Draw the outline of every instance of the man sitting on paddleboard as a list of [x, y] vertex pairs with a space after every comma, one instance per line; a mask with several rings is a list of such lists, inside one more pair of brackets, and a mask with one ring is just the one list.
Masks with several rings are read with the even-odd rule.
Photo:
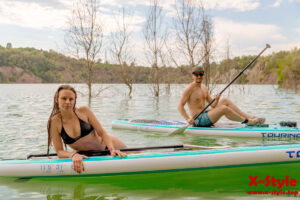
[[70, 152], [63, 148], [63, 143], [68, 146], [77, 151], [84, 151], [97, 150], [101, 151], [107, 149], [109, 150], [112, 156], [126, 157], [126, 154], [117, 149], [126, 148], [126, 145], [116, 137], [107, 133], [102, 127], [92, 111], [88, 107], [84, 106], [76, 108], [76, 101], [77, 95], [75, 89], [68, 85], [62, 85], [57, 90], [54, 96], [54, 105], [51, 114], [49, 118], [47, 127], [48, 133], [48, 148], [47, 152], [49, 155], [49, 147], [52, 141], [59, 158], [72, 158], [73, 162], [73, 169], [79, 173], [84, 170], [83, 159], [89, 157], [76, 153], [78, 152]]
[[[204, 67], [200, 66], [197, 66], [192, 68], [192, 74], [193, 82], [188, 85], [184, 90], [181, 97], [178, 107], [179, 111], [189, 124], [198, 127], [210, 127], [219, 120], [222, 116], [226, 116], [230, 120], [239, 122], [243, 123], [247, 125], [256, 125], [265, 123], [265, 118], [257, 118], [245, 113], [238, 108], [233, 102], [226, 98], [220, 98], [220, 94], [215, 95], [215, 102], [210, 105], [212, 109], [201, 114], [195, 119], [194, 119], [205, 107], [205, 100], [209, 103], [213, 100], [212, 99], [206, 86], [201, 83], [203, 79], [205, 74]], [[184, 107], [187, 102], [191, 118], [187, 113], [184, 108]]]

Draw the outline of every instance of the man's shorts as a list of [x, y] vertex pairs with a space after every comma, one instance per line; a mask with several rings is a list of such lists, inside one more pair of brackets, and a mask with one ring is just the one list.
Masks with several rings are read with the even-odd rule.
[[195, 127], [211, 127], [213, 124], [210, 119], [208, 115], [208, 111], [206, 112], [201, 114], [195, 119], [195, 123], [192, 125]]

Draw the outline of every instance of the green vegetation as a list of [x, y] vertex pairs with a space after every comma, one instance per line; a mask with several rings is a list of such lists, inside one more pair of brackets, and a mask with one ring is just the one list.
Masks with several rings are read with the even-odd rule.
[[[11, 44], [6, 47], [0, 46], [0, 83], [13, 83], [17, 81], [19, 77], [25, 73], [29, 73], [38, 78], [44, 83], [84, 83], [87, 78], [82, 60], [78, 60], [64, 55], [51, 50], [49, 51], [39, 50], [32, 48], [12, 48]], [[258, 78], [257, 83], [261, 83], [271, 73], [276, 74], [278, 84], [283, 87], [294, 87], [300, 84], [300, 49], [296, 48], [290, 51], [282, 51], [265, 57], [261, 57], [257, 62], [264, 62], [262, 73]], [[255, 56], [242, 56], [224, 60], [218, 64], [214, 63], [211, 64], [211, 75], [214, 80], [221, 76], [221, 84], [229, 81], [222, 77], [228, 74], [236, 74], [252, 60]], [[119, 65], [115, 64], [103, 63], [99, 60], [94, 67], [92, 79], [94, 83], [123, 83], [120, 75], [121, 69]], [[160, 68], [160, 83], [187, 83], [191, 81], [190, 66], [182, 66], [177, 68], [169, 67], [164, 67]], [[150, 67], [137, 66], [133, 63], [128, 66], [131, 78], [133, 78], [134, 83], [148, 83], [152, 72]], [[4, 66], [9, 67], [17, 67], [23, 70], [19, 73], [12, 71], [8, 77], [2, 70]], [[249, 81], [244, 73], [235, 83], [246, 83]], [[253, 69], [255, 62], [249, 70]]]
[[7, 78], [8, 77], [5, 77], [0, 71], [0, 83], [8, 83], [9, 82]]
[[295, 48], [291, 51], [281, 51], [277, 53], [273, 53], [273, 54], [265, 58], [266, 63], [266, 67], [264, 69], [264, 74], [272, 73], [273, 72], [277, 74], [277, 80], [278, 84], [284, 87], [294, 88], [298, 85], [300, 84], [299, 79], [300, 81], [300, 49]]
[[[14, 83], [17, 77], [15, 73], [12, 77], [5, 77], [1, 72], [1, 66], [17, 67], [22, 69], [26, 72], [31, 73], [35, 76], [40, 78], [43, 83], [82, 83], [86, 82], [87, 77], [82, 60], [78, 60], [64, 55], [51, 50], [49, 51], [38, 50], [33, 48], [7, 48], [0, 46], [0, 83]], [[92, 77], [93, 83], [123, 83], [120, 75], [121, 71], [120, 66], [116, 64], [102, 63], [98, 60], [93, 70]], [[161, 68], [161, 82], [167, 82], [165, 74], [168, 71], [171, 83], [181, 83], [190, 81], [190, 68], [184, 67], [178, 69], [170, 67]], [[135, 83], [149, 83], [149, 77], [151, 74], [151, 68], [148, 67], [136, 66], [132, 63], [129, 68], [131, 76], [133, 77]]]

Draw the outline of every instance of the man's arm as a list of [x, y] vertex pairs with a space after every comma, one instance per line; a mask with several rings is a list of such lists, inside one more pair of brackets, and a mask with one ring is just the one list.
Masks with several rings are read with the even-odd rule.
[[180, 113], [185, 119], [189, 124], [190, 122], [190, 120], [193, 124], [195, 122], [192, 122], [190, 117], [189, 116], [184, 108], [184, 107], [188, 100], [190, 95], [191, 88], [188, 86], [183, 92], [180, 100], [178, 106], [178, 110]]
[[[220, 98], [220, 94], [218, 94], [215, 96], [215, 100], [213, 104], [211, 104], [211, 107], [214, 108], [216, 107], [218, 103]], [[208, 89], [209, 88], [205, 87], [207, 93], [206, 98], [207, 102], [209, 103], [213, 100], [210, 95], [208, 91]]]

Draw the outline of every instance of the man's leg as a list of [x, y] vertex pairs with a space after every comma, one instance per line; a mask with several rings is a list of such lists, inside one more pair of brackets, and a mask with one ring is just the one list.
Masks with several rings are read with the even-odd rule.
[[246, 117], [244, 117], [235, 112], [234, 110], [229, 107], [225, 105], [220, 105], [215, 108], [209, 111], [208, 114], [209, 117], [212, 123], [216, 123], [221, 117], [225, 115], [228, 119], [234, 121], [241, 122], [245, 121]]
[[246, 124], [251, 126], [254, 125], [261, 123], [263, 123], [260, 118], [248, 118], [242, 116], [237, 113], [232, 109], [229, 107], [225, 105], [220, 105], [208, 112], [208, 115], [212, 123], [216, 123], [221, 117], [225, 115], [229, 120], [240, 122], [244, 122], [247, 118], [248, 119], [248, 122]]
[[230, 108], [236, 113], [240, 116], [244, 118], [250, 119], [254, 118], [254, 117], [245, 113], [236, 106], [232, 101], [227, 98], [222, 98], [217, 105], [217, 107], [216, 108], [220, 106], [224, 105]]

